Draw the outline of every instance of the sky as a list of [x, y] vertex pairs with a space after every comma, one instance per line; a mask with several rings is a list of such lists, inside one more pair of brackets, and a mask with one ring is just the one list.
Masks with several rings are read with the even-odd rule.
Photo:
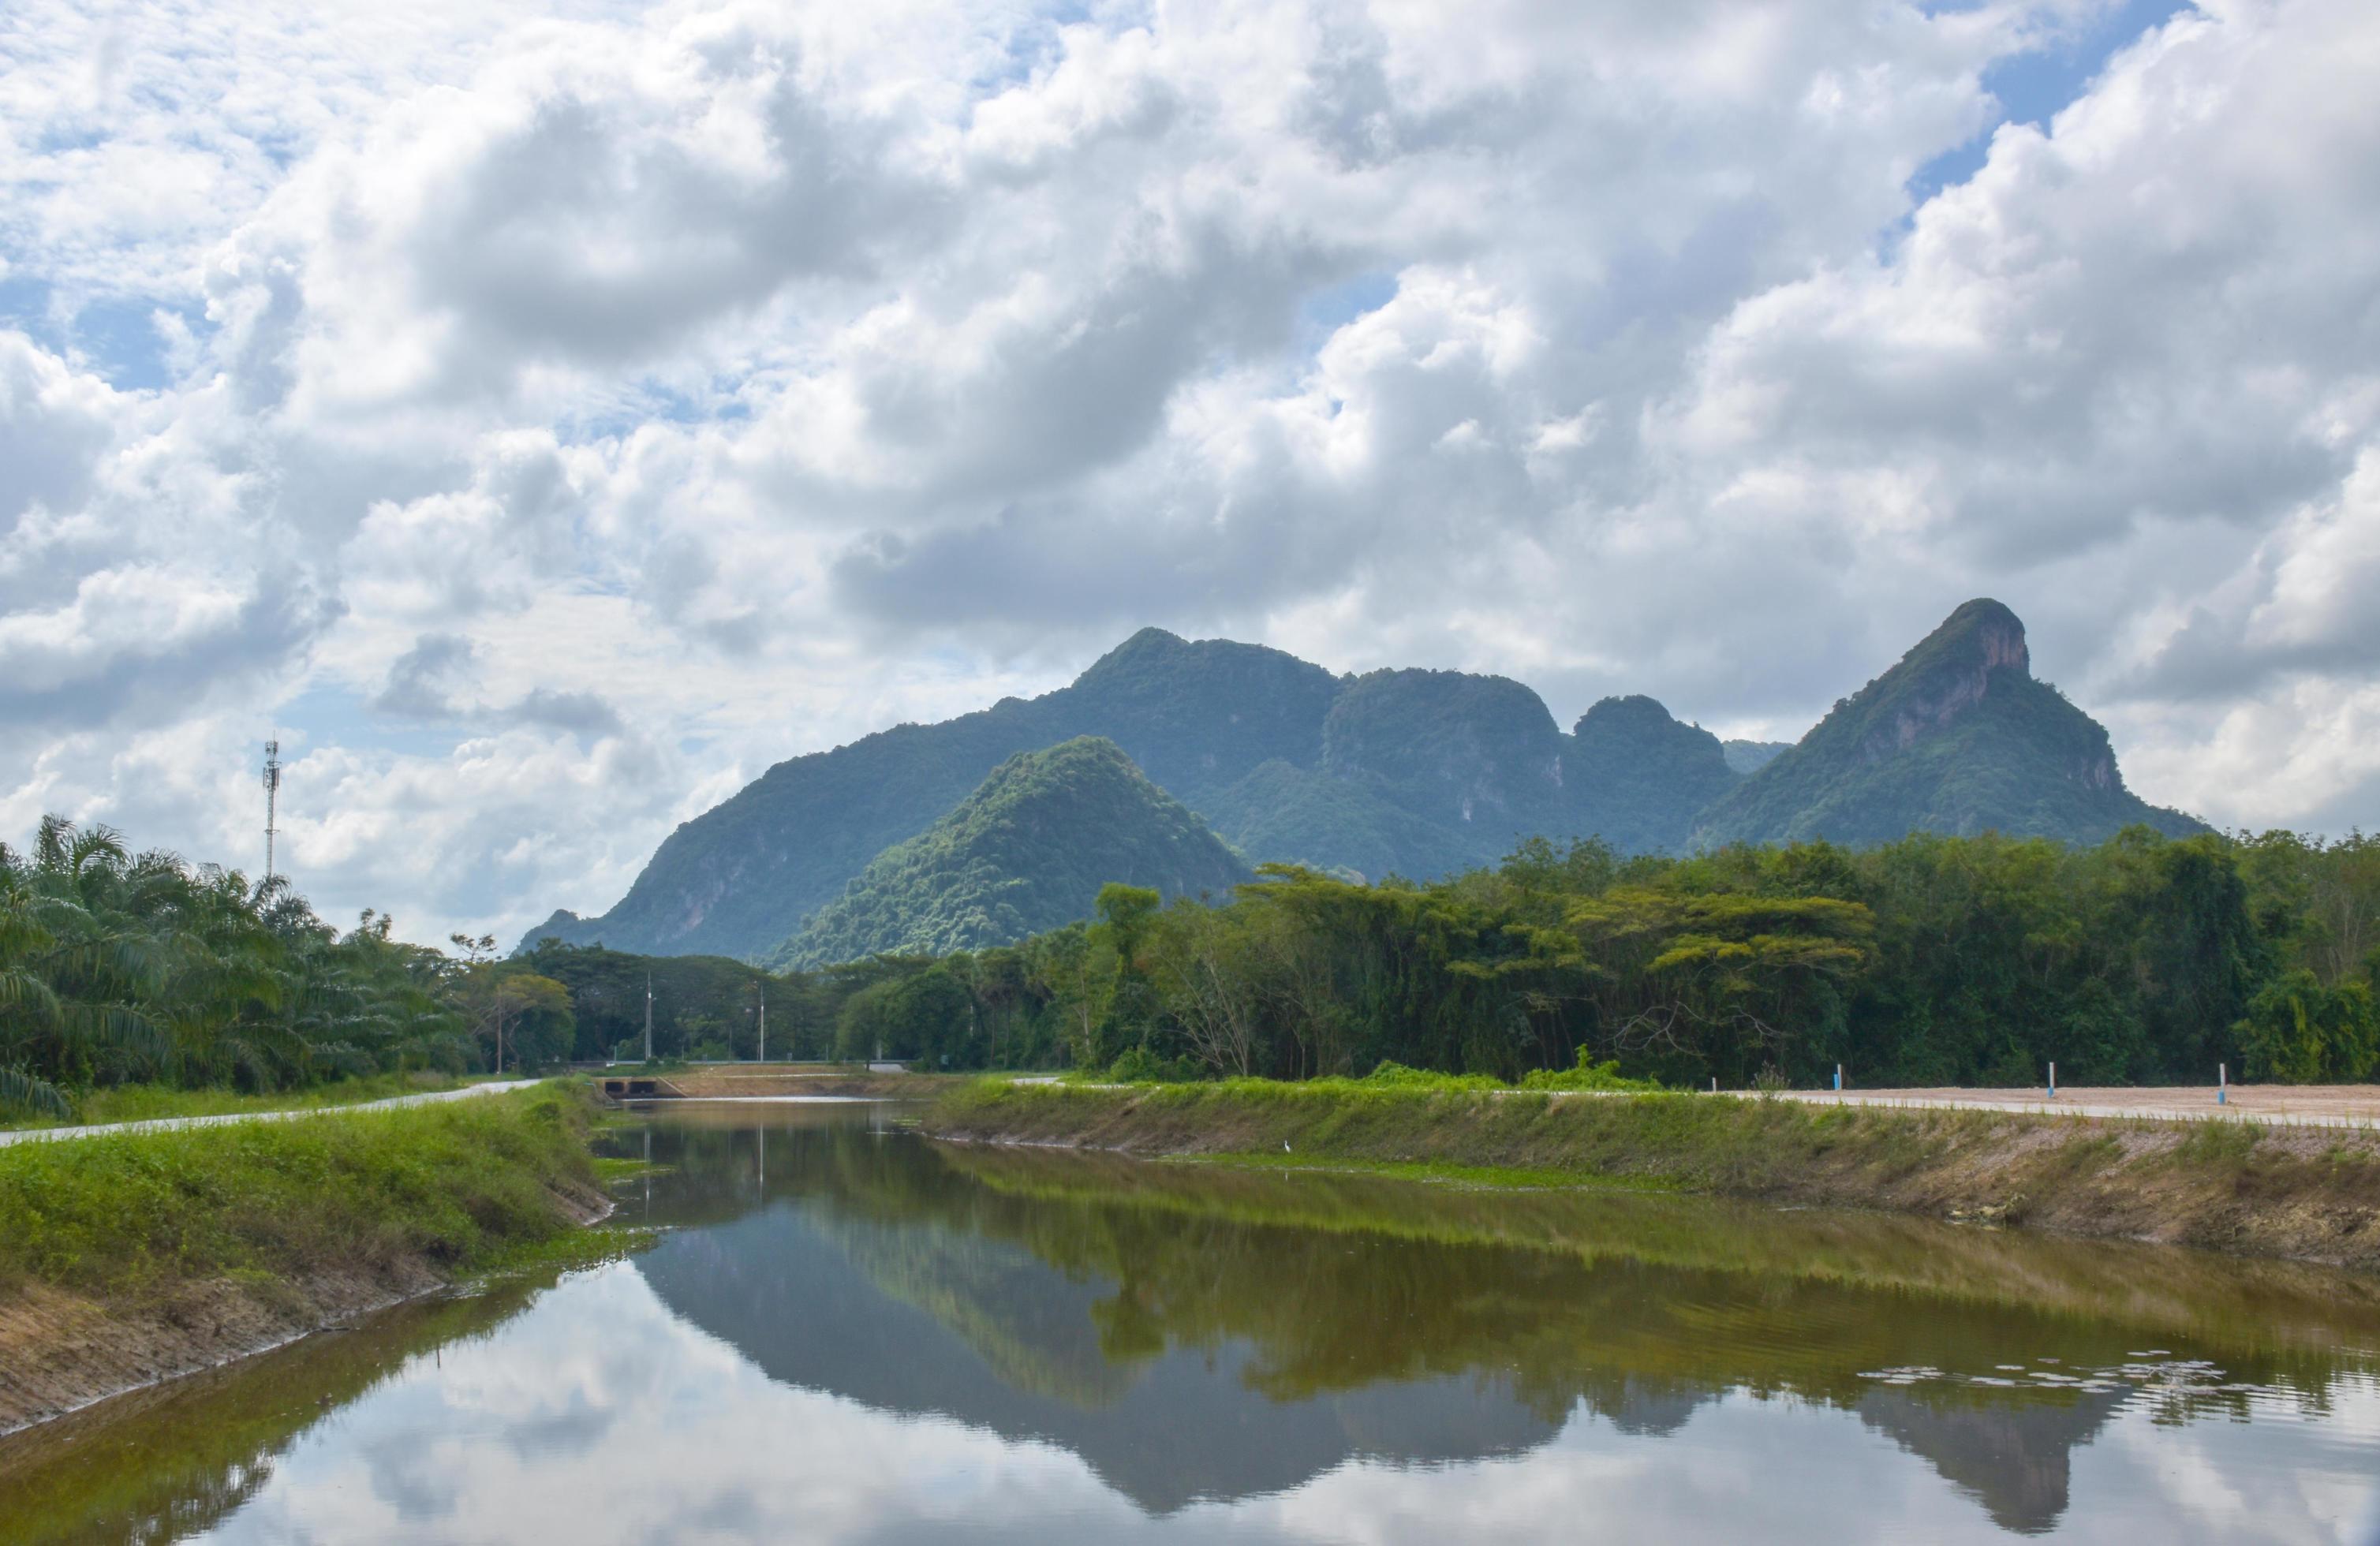
[[2107, 725], [2132, 788], [2226, 827], [2380, 827], [2380, 10], [2364, 0], [1994, 0], [1958, 6], [1800, 0], [801, 6], [13, 0], [0, 14], [0, 840], [55, 813], [253, 873], [262, 867], [261, 743], [277, 733], [285, 763], [279, 867], [334, 922], [376, 906], [421, 940], [607, 909], [662, 837], [783, 758], [1059, 685], [1141, 625], [1269, 643], [1341, 671], [1417, 665], [1504, 673], [1536, 688], [1563, 725], [1605, 694], [1643, 691], [1719, 734], [1792, 739], [1969, 597], [1996, 596], [2027, 621], [2034, 669]]

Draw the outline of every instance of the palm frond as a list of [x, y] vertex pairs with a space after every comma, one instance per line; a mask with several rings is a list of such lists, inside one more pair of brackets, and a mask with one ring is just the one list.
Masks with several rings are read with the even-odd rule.
[[63, 1092], [55, 1085], [18, 1067], [0, 1067], [0, 1110], [13, 1109], [29, 1111], [70, 1120], [74, 1115], [73, 1106]]

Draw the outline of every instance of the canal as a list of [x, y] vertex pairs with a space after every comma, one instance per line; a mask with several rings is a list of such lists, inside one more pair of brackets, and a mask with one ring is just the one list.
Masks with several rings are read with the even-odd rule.
[[1772, 1211], [1694, 1199], [1573, 1190], [1493, 1190], [1388, 1178], [934, 1145], [904, 1129], [893, 1107], [852, 1104], [657, 1107], [608, 1136], [611, 1153], [654, 1162], [620, 1188], [624, 1220], [659, 1232], [622, 1259], [420, 1304], [0, 1441], [0, 1539], [31, 1541], [610, 1542], [781, 1540], [2372, 1540], [2380, 1497], [2380, 1282], [2319, 1268], [1840, 1213]]

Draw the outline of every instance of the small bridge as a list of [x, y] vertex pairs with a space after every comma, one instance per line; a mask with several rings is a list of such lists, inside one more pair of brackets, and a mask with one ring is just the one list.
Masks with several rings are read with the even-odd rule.
[[606, 1074], [597, 1081], [604, 1096], [613, 1101], [684, 1099], [687, 1094], [671, 1080], [649, 1074], [615, 1075]]

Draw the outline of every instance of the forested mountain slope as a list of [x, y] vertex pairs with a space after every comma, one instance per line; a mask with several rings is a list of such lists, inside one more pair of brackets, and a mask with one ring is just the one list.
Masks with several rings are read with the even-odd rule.
[[1339, 682], [1330, 672], [1273, 649], [1222, 641], [1189, 642], [1147, 628], [1098, 661], [1071, 685], [1029, 701], [1008, 697], [987, 709], [935, 725], [902, 725], [841, 747], [781, 762], [721, 805], [681, 826], [665, 840], [620, 903], [598, 918], [559, 912], [528, 936], [667, 954], [712, 952], [757, 960], [776, 948], [888, 846], [917, 835], [963, 799], [1006, 758], [1085, 734], [1107, 735], [1166, 791], [1194, 805], [1270, 759], [1311, 766], [1319, 759], [1322, 721]]
[[1741, 781], [1717, 737], [1696, 727], [1678, 722], [1657, 700], [1640, 695], [1601, 699], [1576, 723], [1572, 739], [1575, 748], [1567, 760], [1567, 779], [1576, 830], [1598, 835], [1624, 853], [1669, 852], [1682, 848], [1700, 810]]
[[1708, 808], [1696, 828], [1695, 843], [1778, 842], [1817, 838], [1855, 844], [1888, 841], [1918, 830], [1961, 834], [1985, 831], [2094, 843], [2139, 822], [2177, 836], [2206, 829], [2191, 816], [2148, 804], [2126, 789], [2104, 729], [2051, 686], [2033, 678], [2023, 623], [2006, 606], [1979, 598], [1963, 605], [1886, 673], [1836, 707], [1817, 727]]
[[1737, 773], [1747, 775], [1757, 771], [1793, 743], [1785, 742], [1767, 742], [1744, 739], [1732, 739], [1722, 742], [1723, 754], [1728, 766]]
[[1118, 881], [1180, 896], [1224, 898], [1252, 873], [1191, 811], [1150, 782], [1111, 740], [1085, 737], [1010, 758], [953, 810], [921, 834], [885, 851], [802, 931], [775, 952], [771, 965], [808, 967], [856, 960], [880, 952], [940, 954], [1004, 944], [1088, 916], [1101, 886]]

